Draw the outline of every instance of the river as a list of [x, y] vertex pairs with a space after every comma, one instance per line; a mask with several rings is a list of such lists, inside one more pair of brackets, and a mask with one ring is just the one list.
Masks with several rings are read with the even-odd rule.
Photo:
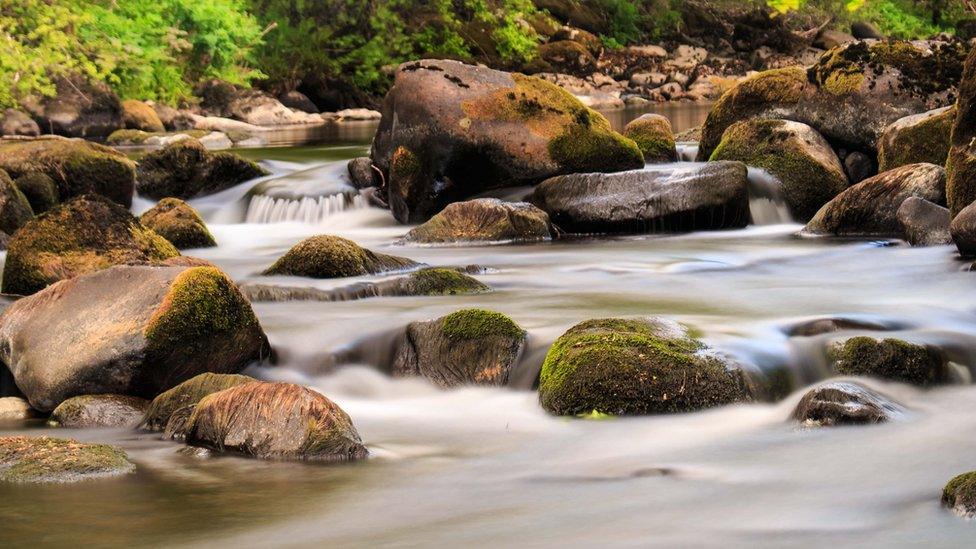
[[[787, 419], [806, 387], [829, 376], [823, 350], [830, 341], [861, 333], [857, 330], [812, 337], [788, 337], [789, 326], [819, 317], [855, 318], [890, 326], [892, 336], [943, 346], [966, 378], [976, 358], [976, 278], [948, 247], [910, 248], [900, 243], [802, 238], [773, 201], [755, 199], [754, 212], [763, 223], [740, 230], [668, 236], [596, 238], [517, 246], [407, 247], [394, 244], [406, 231], [385, 212], [347, 199], [306, 210], [306, 221], [263, 223], [275, 208], [287, 218], [287, 203], [267, 204], [257, 213], [249, 184], [191, 202], [205, 217], [220, 246], [188, 253], [215, 262], [239, 282], [270, 280], [257, 274], [305, 235], [340, 234], [370, 248], [435, 265], [481, 265], [490, 269], [477, 277], [495, 290], [489, 294], [452, 297], [382, 297], [342, 302], [256, 303], [254, 308], [280, 359], [277, 366], [248, 370], [257, 377], [302, 383], [320, 390], [349, 413], [373, 456], [361, 464], [334, 466], [265, 462], [235, 457], [199, 458], [152, 434], [120, 430], [52, 430], [40, 424], [0, 431], [62, 436], [121, 445], [139, 467], [133, 476], [70, 485], [0, 486], [0, 546], [304, 546], [817, 547], [833, 544], [885, 547], [920, 544], [959, 547], [972, 542], [973, 526], [939, 507], [940, 489], [951, 476], [976, 468], [976, 389], [966, 385], [926, 390], [879, 382], [866, 382], [909, 408], [905, 419], [881, 426], [804, 430]], [[532, 384], [550, 342], [579, 320], [618, 315], [663, 315], [699, 329], [706, 342], [754, 371], [788, 370], [796, 389], [780, 402], [737, 405], [694, 414], [587, 421], [550, 417], [540, 408]], [[513, 375], [513, 388], [441, 390], [421, 380], [392, 379], [384, 373], [389, 342], [404, 325], [475, 305], [507, 313], [529, 332], [529, 349]], [[364, 154], [373, 125], [364, 124], [315, 138], [320, 144], [242, 151], [272, 167], [281, 189], [312, 198], [340, 187], [345, 159]], [[670, 106], [676, 132], [701, 122], [707, 107]], [[366, 279], [314, 281], [276, 277], [274, 283], [331, 288]], [[136, 212], [151, 204], [137, 199]]]

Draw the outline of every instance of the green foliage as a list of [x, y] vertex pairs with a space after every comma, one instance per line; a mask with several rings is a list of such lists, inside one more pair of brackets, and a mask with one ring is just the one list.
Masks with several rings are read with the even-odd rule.
[[963, 3], [950, 0], [766, 0], [767, 6], [781, 13], [794, 12], [817, 14], [833, 17], [838, 28], [843, 28], [852, 21], [858, 20], [869, 22], [877, 26], [883, 34], [897, 38], [912, 39], [925, 38], [941, 32], [951, 32], [955, 21], [965, 14]]

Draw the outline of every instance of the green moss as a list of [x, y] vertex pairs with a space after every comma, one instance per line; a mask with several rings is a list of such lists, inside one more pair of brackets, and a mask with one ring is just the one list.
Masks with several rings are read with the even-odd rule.
[[623, 135], [635, 142], [641, 151], [646, 162], [668, 162], [676, 160], [675, 140], [670, 123], [665, 117], [658, 115], [644, 115], [628, 123], [624, 130]]
[[944, 506], [951, 508], [959, 507], [965, 514], [970, 515], [976, 508], [976, 471], [957, 475], [947, 483], [942, 492], [941, 501]]
[[171, 243], [178, 249], [199, 248], [216, 246], [215, 240], [203, 220], [195, 210], [184, 201], [174, 198], [165, 198], [141, 216], [139, 221], [146, 227], [153, 230]]
[[464, 309], [455, 312], [443, 318], [441, 328], [443, 334], [451, 339], [471, 340], [497, 336], [519, 339], [525, 336], [525, 331], [506, 315], [492, 311], [481, 309]]
[[955, 109], [948, 109], [944, 112], [921, 121], [896, 130], [889, 129], [880, 137], [878, 151], [879, 173], [906, 165], [918, 163], [929, 163], [941, 166], [946, 164], [949, 153], [951, 131], [955, 116]]
[[298, 243], [263, 273], [267, 275], [279, 275], [302, 276], [314, 278], [337, 278], [393, 271], [416, 266], [415, 262], [405, 258], [375, 253], [359, 246], [351, 240], [329, 235], [318, 235], [306, 239]]
[[195, 405], [206, 396], [233, 387], [254, 381], [255, 379], [245, 375], [204, 373], [196, 376], [156, 396], [150, 404], [142, 421], [140, 428], [152, 431], [161, 431], [165, 428], [170, 418], [176, 411], [186, 407]]
[[58, 204], [58, 191], [55, 182], [47, 175], [41, 172], [29, 172], [18, 177], [14, 183], [23, 194], [27, 200], [35, 214], [40, 214], [49, 210]]
[[196, 139], [188, 137], [145, 155], [140, 161], [138, 171], [138, 189], [141, 195], [156, 199], [173, 197], [185, 199], [221, 191], [243, 182], [269, 173], [257, 164], [231, 152], [210, 152]]
[[90, 478], [131, 472], [135, 468], [122, 450], [111, 446], [98, 444], [84, 444], [72, 440], [43, 437], [38, 438], [18, 437], [1, 437], [0, 442], [0, 481], [18, 483], [69, 482]]
[[890, 338], [881, 340], [863, 336], [849, 339], [841, 345], [836, 345], [829, 353], [835, 369], [839, 374], [856, 376], [860, 375], [876, 377], [920, 385], [927, 385], [947, 382], [948, 371], [945, 359], [937, 349]]
[[426, 268], [410, 275], [409, 279], [413, 290], [409, 295], [456, 295], [485, 292], [491, 289], [476, 279], [454, 269], [444, 268]]

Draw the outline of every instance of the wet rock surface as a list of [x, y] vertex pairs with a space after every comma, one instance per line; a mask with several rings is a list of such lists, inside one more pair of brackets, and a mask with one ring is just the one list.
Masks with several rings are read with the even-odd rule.
[[807, 426], [826, 427], [830, 426], [874, 424], [887, 422], [906, 414], [904, 408], [878, 393], [858, 383], [843, 381], [830, 381], [813, 388], [803, 396], [794, 411], [792, 417]]

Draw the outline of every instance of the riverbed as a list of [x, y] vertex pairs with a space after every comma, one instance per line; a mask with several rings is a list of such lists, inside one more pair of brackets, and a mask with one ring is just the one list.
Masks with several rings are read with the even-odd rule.
[[[949, 353], [961, 378], [970, 379], [976, 355], [976, 277], [949, 247], [911, 248], [899, 242], [802, 238], [774, 202], [757, 197], [752, 204], [759, 224], [740, 230], [679, 235], [585, 238], [527, 245], [416, 247], [396, 244], [409, 227], [396, 224], [388, 213], [352, 199], [314, 210], [314, 217], [273, 223], [252, 210], [256, 181], [192, 202], [206, 219], [220, 246], [186, 253], [215, 262], [237, 281], [332, 288], [381, 277], [320, 281], [258, 275], [298, 240], [314, 234], [339, 234], [369, 248], [434, 265], [478, 265], [487, 269], [476, 277], [494, 289], [488, 294], [445, 297], [379, 297], [352, 301], [256, 303], [254, 308], [277, 353], [278, 364], [245, 372], [260, 378], [302, 383], [321, 391], [349, 413], [373, 456], [363, 463], [338, 466], [264, 462], [236, 457], [202, 458], [152, 434], [121, 430], [53, 430], [40, 423], [18, 428], [0, 427], [0, 433], [43, 434], [121, 445], [138, 466], [135, 475], [72, 485], [0, 486], [0, 546], [409, 546], [816, 547], [832, 544], [875, 546], [965, 546], [972, 539], [974, 526], [939, 507], [939, 493], [948, 478], [976, 468], [976, 387], [965, 385], [923, 390], [897, 384], [865, 382], [908, 408], [907, 416], [887, 425], [809, 430], [788, 420], [805, 388], [830, 376], [824, 350], [831, 341], [870, 332], [853, 330], [811, 337], [789, 337], [789, 327], [811, 319], [839, 316], [887, 326], [885, 335], [939, 345]], [[549, 344], [576, 322], [592, 317], [662, 315], [697, 329], [707, 343], [757, 374], [786, 371], [794, 389], [783, 400], [739, 405], [690, 414], [591, 421], [551, 417], [541, 409], [532, 386]], [[444, 391], [422, 380], [389, 378], [389, 347], [397, 332], [411, 321], [432, 319], [464, 307], [485, 307], [507, 314], [529, 332], [529, 346], [506, 389], [468, 388]], [[354, 130], [294, 138], [287, 147], [242, 150], [304, 194], [341, 178], [345, 160], [365, 154], [374, 124], [358, 123]], [[670, 111], [677, 132], [699, 123], [708, 109], [697, 105]], [[634, 113], [610, 114], [618, 128]], [[152, 204], [137, 198], [136, 212]]]

